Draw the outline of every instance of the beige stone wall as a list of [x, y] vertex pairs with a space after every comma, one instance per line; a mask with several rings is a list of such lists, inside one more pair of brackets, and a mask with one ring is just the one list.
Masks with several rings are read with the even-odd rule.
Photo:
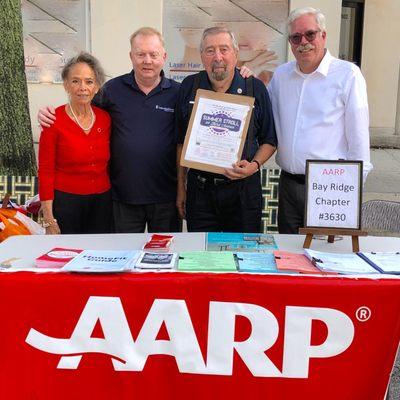
[[370, 110], [370, 123], [372, 135], [377, 134], [393, 134], [394, 130], [396, 115], [396, 108], [398, 92], [400, 53], [399, 37], [400, 37], [400, 0], [365, 0], [364, 30], [362, 56], [362, 71], [367, 81]]

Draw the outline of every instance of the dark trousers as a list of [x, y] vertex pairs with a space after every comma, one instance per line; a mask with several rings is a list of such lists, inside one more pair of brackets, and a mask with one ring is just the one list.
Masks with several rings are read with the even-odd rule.
[[257, 173], [245, 179], [239, 180], [229, 180], [217, 182], [212, 178], [205, 179], [195, 171], [189, 169], [187, 184], [186, 215], [188, 232], [252, 232], [259, 233], [261, 229], [262, 199], [262, 191], [261, 187], [260, 174]]
[[160, 203], [141, 205], [135, 205], [122, 203], [114, 200], [113, 204], [114, 224], [115, 232], [120, 233], [140, 233], [144, 232], [147, 224], [148, 232], [178, 232], [182, 231], [182, 223], [178, 215], [178, 214], [175, 202]]
[[292, 175], [282, 171], [280, 176], [278, 193], [279, 197], [278, 204], [278, 232], [284, 234], [298, 234], [299, 227], [304, 227], [305, 207], [305, 179], [304, 175]]
[[100, 194], [81, 195], [68, 193], [56, 190], [54, 194], [53, 209], [54, 216], [56, 218], [62, 234], [90, 234], [111, 233], [112, 211], [111, 190]]

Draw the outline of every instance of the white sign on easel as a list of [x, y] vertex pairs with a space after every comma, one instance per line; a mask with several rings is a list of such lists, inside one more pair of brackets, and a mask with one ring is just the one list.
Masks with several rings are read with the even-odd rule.
[[306, 214], [305, 227], [312, 227], [348, 229], [361, 229], [361, 223], [362, 183], [362, 161], [346, 161], [306, 160]]

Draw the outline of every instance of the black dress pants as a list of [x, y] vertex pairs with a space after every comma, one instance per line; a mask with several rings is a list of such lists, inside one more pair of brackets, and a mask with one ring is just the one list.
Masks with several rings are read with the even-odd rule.
[[114, 200], [113, 204], [114, 224], [115, 232], [120, 233], [141, 233], [145, 231], [146, 225], [148, 232], [182, 232], [182, 222], [178, 215], [175, 201], [171, 202], [140, 205], [122, 203]]
[[111, 190], [98, 194], [81, 195], [68, 193], [56, 190], [54, 194], [53, 207], [53, 212], [60, 228], [62, 234], [90, 234], [111, 233], [112, 213]]
[[195, 170], [189, 170], [187, 184], [186, 215], [188, 232], [250, 232], [259, 233], [261, 229], [262, 201], [262, 193], [260, 175], [261, 174], [257, 173], [245, 179], [237, 180], [225, 180], [216, 178], [212, 174], [204, 175], [200, 174]]
[[282, 170], [280, 176], [278, 194], [279, 197], [278, 202], [278, 232], [284, 234], [298, 234], [299, 227], [304, 227], [305, 207], [305, 175], [292, 175]]

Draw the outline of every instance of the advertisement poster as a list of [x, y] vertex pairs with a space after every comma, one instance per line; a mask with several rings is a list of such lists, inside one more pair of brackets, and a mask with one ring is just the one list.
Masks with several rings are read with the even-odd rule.
[[286, 61], [287, 42], [285, 37], [286, 31], [286, 21], [288, 14], [288, 0], [236, 0], [232, 1], [224, 0], [164, 0], [163, 19], [163, 34], [165, 38], [168, 58], [165, 68], [166, 76], [180, 82], [187, 76], [195, 73], [203, 69], [199, 49], [203, 29], [213, 26], [223, 26], [233, 31], [238, 42], [239, 48], [239, 66], [246, 64], [266, 85], [270, 80], [274, 70], [278, 65]]
[[60, 73], [67, 60], [81, 51], [87, 49], [86, 36], [86, 19], [88, 15], [88, 0], [35, 0], [37, 1], [21, 0], [21, 7], [24, 33], [23, 33], [25, 60], [25, 68], [27, 81], [31, 83], [62, 83]]

